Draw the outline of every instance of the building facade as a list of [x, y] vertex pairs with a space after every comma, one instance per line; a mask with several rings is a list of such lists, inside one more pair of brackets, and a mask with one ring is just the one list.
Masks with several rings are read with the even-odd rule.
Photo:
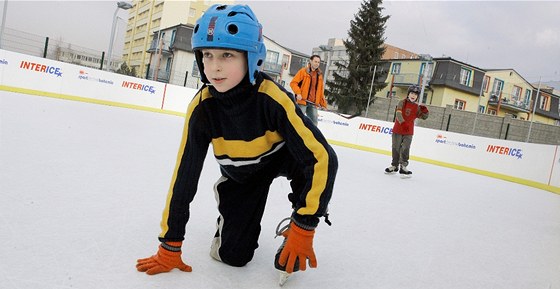
[[[153, 42], [153, 37], [160, 35], [157, 32], [167, 27], [174, 26], [180, 24], [189, 24], [194, 25], [196, 21], [213, 2], [200, 0], [192, 1], [167, 1], [145, 0], [133, 0], [132, 7], [129, 11], [128, 21], [123, 52], [123, 60], [129, 67], [134, 68], [137, 72], [139, 77], [145, 78], [148, 72], [148, 65], [150, 62], [150, 53], [148, 52]], [[223, 4], [233, 3], [233, 1], [222, 1]]]
[[544, 87], [540, 89], [527, 81], [513, 69], [482, 69], [445, 56], [445, 58], [421, 59], [394, 59], [386, 60], [386, 65], [390, 67], [388, 75], [385, 81], [388, 85], [382, 90], [376, 93], [378, 97], [391, 97], [404, 98], [410, 85], [420, 85], [423, 89], [423, 93], [420, 97], [420, 102], [431, 106], [444, 107], [450, 106], [454, 109], [523, 120], [530, 120], [545, 124], [560, 125], [560, 96], [551, 88]]
[[[157, 30], [151, 37], [152, 41], [146, 52], [148, 60], [146, 67], [146, 78], [175, 85], [197, 88], [201, 86], [200, 78], [200, 74], [192, 48], [191, 38], [193, 32], [194, 26], [189, 24], [181, 24]], [[264, 42], [267, 49], [266, 57], [263, 67], [263, 71], [269, 75], [274, 80], [291, 92], [289, 84], [299, 69], [307, 64], [309, 56], [286, 48], [266, 36], [263, 36]]]

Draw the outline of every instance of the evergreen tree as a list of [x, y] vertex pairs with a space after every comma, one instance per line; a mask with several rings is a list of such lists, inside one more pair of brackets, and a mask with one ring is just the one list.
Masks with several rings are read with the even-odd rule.
[[[336, 67], [333, 74], [334, 81], [327, 81], [328, 88], [326, 92], [328, 103], [337, 105], [339, 112], [346, 113], [360, 113], [364, 111], [366, 107], [370, 93], [371, 84], [375, 66], [377, 64], [376, 79], [384, 79], [380, 68], [379, 62], [385, 50], [383, 46], [385, 38], [384, 34], [386, 23], [390, 16], [382, 16], [381, 13], [384, 8], [379, 6], [383, 0], [363, 0], [359, 11], [351, 22], [351, 26], [348, 33], [349, 38], [343, 41], [346, 48], [348, 56], [348, 60], [344, 63], [339, 62], [335, 63]], [[373, 88], [371, 89], [372, 103], [376, 92], [384, 88], [386, 85], [384, 81], [380, 82], [374, 81]]]
[[116, 73], [126, 75], [137, 77], [135, 68], [134, 67], [132, 68], [129, 67], [126, 62], [123, 62], [120, 67], [116, 72]]

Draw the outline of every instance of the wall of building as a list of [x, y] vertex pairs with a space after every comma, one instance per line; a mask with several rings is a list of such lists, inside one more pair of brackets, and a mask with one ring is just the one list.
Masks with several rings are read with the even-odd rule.
[[[529, 143], [551, 144], [556, 145], [560, 144], [560, 126], [551, 125], [539, 122], [539, 118], [535, 118], [534, 122], [485, 114], [478, 114], [474, 112], [453, 109], [453, 105], [449, 105], [441, 107], [428, 105], [430, 112], [430, 117], [426, 120], [417, 120], [417, 126], [464, 134], [523, 142], [527, 141], [527, 137], [529, 134]], [[375, 97], [368, 111], [368, 118], [392, 122], [394, 119], [395, 108], [400, 98], [388, 98], [384, 97]]]

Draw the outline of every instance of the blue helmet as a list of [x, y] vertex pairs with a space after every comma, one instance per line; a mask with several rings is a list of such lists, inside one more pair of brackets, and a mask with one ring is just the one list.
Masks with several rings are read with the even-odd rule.
[[215, 4], [208, 9], [197, 21], [192, 36], [192, 46], [200, 73], [202, 82], [209, 83], [204, 72], [204, 66], [202, 62], [202, 54], [201, 49], [206, 48], [215, 48], [230, 49], [247, 52], [249, 81], [253, 83], [264, 62], [266, 55], [266, 48], [263, 41], [262, 30], [262, 26], [258, 21], [255, 15], [247, 5], [229, 5]]

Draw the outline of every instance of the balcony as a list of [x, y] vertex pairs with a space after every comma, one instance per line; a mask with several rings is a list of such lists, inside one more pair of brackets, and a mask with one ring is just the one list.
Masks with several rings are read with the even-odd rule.
[[282, 70], [282, 65], [277, 63], [265, 62], [263, 68], [265, 73], [276, 75], [280, 75]]
[[[411, 85], [420, 83], [422, 77], [417, 74], [409, 73], [404, 73], [402, 74], [393, 74], [393, 79], [392, 79], [394, 87], [395, 86], [409, 86]], [[430, 80], [428, 77], [427, 82], [427, 84]]]
[[[168, 41], [165, 41], [165, 39], [162, 39], [161, 50], [162, 55], [170, 55], [172, 54], [172, 50], [171, 52], [169, 45], [167, 45]], [[158, 39], [156, 38], [157, 39], [153, 39], [149, 48], [147, 51], [147, 52], [152, 53], [158, 53], [159, 51], [158, 43]]]
[[496, 107], [499, 105], [501, 109], [507, 109], [511, 111], [520, 112], [530, 112], [530, 105], [520, 100], [514, 99], [512, 99], [509, 95], [505, 95], [505, 97], [503, 93], [501, 99], [498, 97], [496, 93], [491, 93], [490, 100], [489, 98], [488, 104]]

